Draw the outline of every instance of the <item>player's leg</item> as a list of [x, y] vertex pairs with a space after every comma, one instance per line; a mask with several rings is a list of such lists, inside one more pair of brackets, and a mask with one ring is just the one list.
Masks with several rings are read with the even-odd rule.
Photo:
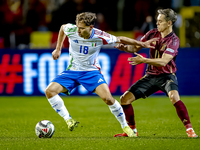
[[111, 94], [107, 84], [102, 74], [97, 70], [94, 71], [86, 71], [80, 72], [81, 76], [78, 80], [78, 82], [82, 85], [90, 92], [94, 92], [98, 95], [99, 95], [102, 100], [108, 105], [110, 110], [120, 123], [124, 131], [125, 132], [131, 137], [135, 137], [134, 133], [131, 129], [126, 122], [123, 110], [121, 106], [118, 101], [113, 98]]
[[[134, 94], [128, 91], [126, 91], [120, 98], [122, 108], [123, 108], [126, 118], [126, 120], [131, 129], [133, 129], [134, 133], [137, 134], [138, 137], [138, 133], [135, 125], [134, 113], [134, 110], [131, 103], [135, 100], [135, 98]], [[120, 133], [122, 134], [117, 134], [113, 137], [126, 137], [127, 135], [126, 133]]]
[[135, 101], [135, 97], [133, 93], [128, 91], [127, 91], [120, 97], [121, 105], [125, 113], [126, 119], [129, 126], [136, 131], [135, 123], [134, 114], [134, 110], [131, 103], [134, 101]]
[[72, 119], [65, 105], [64, 106], [64, 101], [62, 99], [58, 94], [62, 92], [63, 93], [68, 93], [69, 91], [68, 92], [67, 87], [70, 91], [72, 90], [68, 87], [70, 84], [70, 87], [77, 86], [74, 83], [74, 81], [69, 79], [66, 83], [66, 79], [65, 72], [64, 73], [63, 71], [62, 76], [65, 76], [65, 78], [61, 78], [60, 79], [61, 75], [57, 76], [48, 86], [45, 91], [46, 96], [50, 104], [53, 108], [66, 122], [70, 131], [74, 130], [74, 127], [77, 127], [79, 122], [76, 121]]
[[[137, 135], [138, 137], [138, 134], [135, 123], [134, 111], [133, 107], [131, 103], [136, 100], [140, 98], [145, 98], [152, 94], [158, 90], [158, 88], [154, 87], [153, 86], [152, 80], [149, 76], [145, 76], [142, 78], [130, 87], [120, 98], [122, 107], [124, 111], [128, 124], [133, 130]], [[121, 137], [128, 136], [124, 133], [120, 133], [122, 134], [117, 134], [113, 137]]]
[[66, 90], [63, 86], [58, 83], [55, 82], [51, 82], [48, 86], [45, 91], [46, 96], [49, 102], [55, 111], [62, 117], [66, 120], [71, 119], [71, 118], [67, 109], [66, 108], [62, 99], [58, 94], [62, 92], [66, 92]]
[[121, 106], [118, 101], [113, 98], [110, 92], [107, 84], [104, 83], [100, 85], [93, 91], [98, 95], [99, 95], [102, 100], [107, 104], [110, 110], [119, 122], [120, 123], [123, 130], [129, 137], [137, 137], [136, 133], [135, 135], [134, 133], [128, 125], [125, 118], [125, 115]]
[[115, 102], [116, 101], [112, 96], [110, 92], [107, 84], [105, 83], [98, 85], [94, 91], [98, 96], [100, 96], [101, 99], [108, 105], [113, 105]]
[[[91, 92], [95, 92], [109, 107], [114, 115], [115, 115], [118, 120], [123, 127], [126, 125], [127, 125], [124, 115], [123, 109], [121, 109], [121, 106], [118, 101], [117, 101], [113, 98], [111, 94], [108, 86], [102, 74], [97, 70], [93, 71], [82, 72], [81, 78], [79, 78], [78, 82], [86, 88], [84, 89], [86, 89]], [[116, 112], [114, 112], [111, 110], [116, 110]], [[122, 115], [119, 114], [122, 113]]]
[[188, 137], [194, 137], [194, 138], [198, 137], [195, 133], [192, 127], [188, 113], [187, 109], [183, 102], [180, 99], [180, 98], [179, 94], [177, 90], [171, 90], [173, 91], [169, 91], [168, 95], [173, 105], [175, 106], [176, 110], [177, 113], [179, 117], [183, 123], [186, 129], [186, 134], [187, 132]]
[[181, 102], [178, 90], [178, 83], [177, 78], [175, 74], [171, 74], [160, 77], [160, 78], [158, 82], [158, 87], [160, 84], [160, 89], [164, 92], [169, 96], [169, 98], [176, 109], [176, 111], [180, 119], [183, 123], [186, 128], [186, 131], [189, 137], [198, 137], [195, 133], [192, 127], [189, 117], [186, 107], [182, 101]]
[[[134, 114], [134, 110], [131, 103], [135, 100], [135, 98], [134, 94], [128, 91], [126, 91], [120, 98], [122, 108], [123, 108], [126, 118], [126, 120], [131, 129], [132, 129], [137, 136], [138, 136], [138, 134], [135, 124]], [[113, 137], [127, 137], [127, 134], [125, 133], [119, 133], [121, 134], [117, 134]]]
[[66, 92], [67, 90], [67, 89], [63, 87], [63, 86], [56, 82], [51, 82], [47, 87], [45, 90], [45, 94], [48, 99], [49, 99], [62, 92]]
[[48, 86], [45, 91], [46, 96], [49, 102], [53, 108], [60, 116], [64, 118], [64, 120], [68, 120], [71, 119], [71, 115], [70, 117], [69, 113], [64, 104], [64, 102], [60, 96], [58, 94], [62, 92], [66, 92], [67, 91], [66, 88], [65, 88], [61, 85], [60, 84], [55, 82], [51, 82]]

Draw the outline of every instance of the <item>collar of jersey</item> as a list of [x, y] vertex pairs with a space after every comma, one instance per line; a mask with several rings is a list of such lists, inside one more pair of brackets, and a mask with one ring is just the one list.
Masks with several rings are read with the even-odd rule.
[[92, 31], [92, 32], [89, 38], [90, 39], [93, 37], [95, 32], [93, 28]]
[[173, 35], [174, 32], [172, 30], [172, 32], [168, 34], [168, 35], [164, 37], [164, 39]]

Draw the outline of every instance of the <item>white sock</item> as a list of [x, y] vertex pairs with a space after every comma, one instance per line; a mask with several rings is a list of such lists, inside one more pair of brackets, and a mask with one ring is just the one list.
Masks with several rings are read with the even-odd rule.
[[133, 129], [134, 132], [137, 133], [137, 129], [135, 129], [137, 128]]
[[189, 128], [185, 130], [187, 131], [191, 129], [194, 131], [193, 128]]
[[60, 116], [64, 118], [64, 120], [68, 121], [66, 120], [71, 119], [71, 116], [70, 116], [68, 111], [65, 106], [63, 101], [59, 95], [56, 95], [51, 98], [47, 100], [49, 101], [49, 102], [53, 108]]
[[116, 102], [112, 105], [108, 105], [109, 107], [109, 108], [114, 115], [120, 123], [122, 128], [122, 130], [125, 126], [129, 126], [128, 125], [126, 121], [125, 116], [123, 109], [117, 100], [114, 101]]

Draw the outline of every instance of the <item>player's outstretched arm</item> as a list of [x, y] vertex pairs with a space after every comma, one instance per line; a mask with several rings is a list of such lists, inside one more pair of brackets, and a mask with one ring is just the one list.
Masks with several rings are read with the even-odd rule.
[[119, 43], [117, 46], [114, 47], [122, 51], [124, 51], [130, 53], [134, 53], [139, 51], [142, 47], [140, 46], [131, 45], [127, 45]]
[[[154, 50], [155, 46], [151, 46], [151, 43], [155, 42], [159, 40], [159, 38], [154, 38], [152, 39], [151, 39], [147, 41], [142, 43], [144, 45], [141, 47], [148, 48], [153, 48]], [[154, 43], [153, 45], [155, 45]]]
[[115, 43], [120, 43], [129, 45], [133, 45], [142, 46], [142, 42], [138, 41], [137, 40], [122, 36], [118, 36], [117, 38], [117, 42]]
[[160, 39], [158, 38], [154, 38], [145, 42], [138, 41], [127, 37], [122, 36], [118, 36], [120, 37], [117, 37], [117, 43], [121, 43], [131, 45], [140, 46], [146, 48], [156, 48], [153, 46], [151, 46], [151, 43], [155, 41], [158, 41]]
[[153, 59], [149, 58], [145, 58], [141, 55], [137, 53], [133, 53], [137, 56], [136, 57], [132, 57], [128, 58], [129, 64], [134, 65], [135, 65], [139, 64], [144, 63], [155, 66], [160, 67], [166, 66], [169, 62], [170, 61], [173, 59], [173, 56], [169, 54], [166, 54], [164, 53], [161, 58], [157, 58]]
[[57, 60], [60, 56], [63, 43], [64, 40], [66, 36], [63, 29], [64, 27], [64, 25], [62, 25], [59, 31], [57, 42], [56, 49], [52, 52], [52, 56], [54, 60]]

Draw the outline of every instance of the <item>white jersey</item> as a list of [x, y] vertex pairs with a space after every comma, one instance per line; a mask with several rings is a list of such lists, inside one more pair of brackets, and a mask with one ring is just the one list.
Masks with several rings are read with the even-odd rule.
[[115, 43], [117, 39], [116, 37], [98, 29], [94, 28], [92, 29], [92, 33], [89, 39], [85, 39], [79, 36], [77, 30], [77, 26], [72, 24], [66, 24], [63, 29], [65, 34], [68, 36], [69, 42], [70, 43], [69, 48], [69, 53], [70, 57], [69, 64], [67, 69], [69, 70], [78, 71], [85, 71], [100, 70], [100, 66], [98, 58], [99, 53], [102, 45], [108, 44]]

